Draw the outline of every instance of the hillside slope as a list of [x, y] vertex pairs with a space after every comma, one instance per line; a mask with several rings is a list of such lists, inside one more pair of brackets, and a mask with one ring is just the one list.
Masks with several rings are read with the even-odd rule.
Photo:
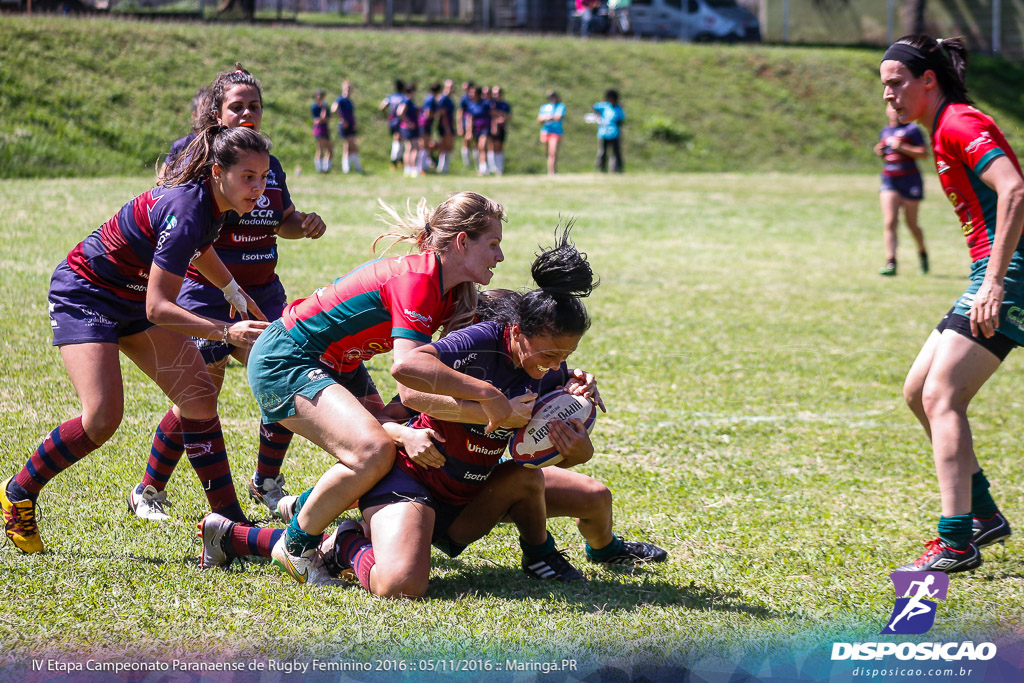
[[[387, 134], [375, 108], [395, 77], [419, 80], [421, 95], [430, 81], [446, 78], [503, 84], [514, 111], [507, 161], [507, 172], [544, 172], [535, 116], [548, 88], [557, 88], [568, 107], [569, 120], [560, 169], [584, 172], [592, 167], [595, 128], [583, 123], [583, 115], [609, 86], [619, 89], [629, 119], [624, 131], [627, 168], [678, 171], [813, 171], [872, 170], [878, 165], [870, 150], [883, 120], [877, 71], [879, 50], [784, 48], [760, 46], [702, 46], [667, 43], [595, 40], [584, 42], [564, 37], [486, 35], [159, 23], [140, 23], [101, 19], [1, 17], [0, 22], [0, 177], [97, 176], [148, 173], [168, 143], [189, 129], [188, 107], [196, 87], [239, 60], [264, 82], [266, 106], [264, 125], [287, 169], [312, 166], [308, 114], [312, 90], [322, 86], [334, 98], [344, 76], [355, 82], [363, 161], [368, 170], [383, 170], [387, 160]], [[978, 58], [972, 66], [971, 84], [982, 107], [998, 119], [1017, 148], [1024, 148], [1024, 92], [1014, 85], [1024, 82], [1024, 65]]]

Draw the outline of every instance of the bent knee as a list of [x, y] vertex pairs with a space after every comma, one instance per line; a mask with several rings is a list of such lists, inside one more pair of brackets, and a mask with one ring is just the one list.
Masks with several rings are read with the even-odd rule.
[[118, 428], [123, 418], [123, 407], [109, 407], [104, 410], [93, 414], [82, 414], [82, 426], [88, 437], [97, 445], [101, 445], [111, 438]]
[[395, 577], [379, 576], [373, 587], [373, 593], [381, 597], [398, 599], [402, 598], [409, 599], [417, 599], [425, 596], [429, 583], [427, 577]]
[[353, 469], [364, 471], [380, 478], [387, 474], [393, 465], [396, 455], [396, 449], [392, 440], [384, 434], [384, 438], [369, 437], [353, 445], [348, 452], [339, 456], [339, 460]]

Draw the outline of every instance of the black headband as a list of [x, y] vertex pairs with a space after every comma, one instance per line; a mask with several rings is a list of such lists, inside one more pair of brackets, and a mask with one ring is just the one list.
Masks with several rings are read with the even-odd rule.
[[927, 69], [931, 68], [925, 55], [917, 48], [911, 45], [904, 43], [895, 43], [887, 49], [883, 57], [882, 62], [890, 60], [897, 61], [903, 64], [917, 77], [924, 73]]

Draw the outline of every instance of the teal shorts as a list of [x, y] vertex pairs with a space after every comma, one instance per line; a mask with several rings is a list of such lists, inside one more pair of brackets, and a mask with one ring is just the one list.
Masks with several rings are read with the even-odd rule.
[[379, 394], [368, 372], [362, 363], [354, 370], [346, 373], [338, 372], [326, 366], [298, 344], [284, 328], [283, 323], [279, 319], [262, 332], [251, 350], [247, 369], [249, 385], [259, 405], [263, 422], [268, 424], [280, 421], [295, 414], [295, 396], [300, 395], [312, 400], [329, 385], [339, 384], [358, 398]]
[[[1004, 280], [1004, 298], [1001, 307], [997, 332], [1011, 339], [1019, 345], [1024, 345], [1024, 256], [1019, 252], [1014, 252]], [[984, 279], [989, 258], [985, 257], [972, 264], [970, 276], [970, 283], [966, 291], [955, 302], [952, 313], [968, 317], [974, 298]]]

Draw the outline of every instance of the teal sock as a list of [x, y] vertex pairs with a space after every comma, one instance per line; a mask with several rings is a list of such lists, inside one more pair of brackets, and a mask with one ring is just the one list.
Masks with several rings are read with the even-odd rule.
[[940, 539], [944, 541], [947, 545], [957, 550], [965, 550], [968, 546], [973, 534], [972, 523], [972, 514], [968, 513], [963, 515], [958, 515], [950, 517], [941, 516], [938, 525], [938, 531]]
[[549, 555], [555, 551], [555, 544], [550, 532], [547, 532], [547, 538], [545, 542], [538, 545], [532, 545], [526, 544], [520, 535], [519, 543], [524, 555], [529, 559], [540, 559]]
[[594, 562], [603, 562], [617, 555], [621, 552], [623, 545], [622, 540], [613, 534], [613, 541], [601, 549], [595, 549], [590, 546], [589, 543], [585, 543], [585, 549], [587, 557]]
[[286, 530], [284, 539], [285, 547], [289, 554], [296, 556], [301, 555], [305, 552], [315, 548], [320, 544], [323, 539], [322, 535], [311, 535], [302, 530], [298, 524], [298, 516], [296, 513], [292, 518]]
[[293, 511], [293, 519], [296, 517], [308, 498], [312, 493], [314, 489], [313, 486], [299, 495], [295, 504]]
[[998, 511], [998, 507], [989, 492], [990, 484], [983, 472], [982, 469], [972, 475], [971, 488], [972, 503], [971, 504], [971, 511], [973, 516], [982, 519], [988, 519], [994, 516]]

